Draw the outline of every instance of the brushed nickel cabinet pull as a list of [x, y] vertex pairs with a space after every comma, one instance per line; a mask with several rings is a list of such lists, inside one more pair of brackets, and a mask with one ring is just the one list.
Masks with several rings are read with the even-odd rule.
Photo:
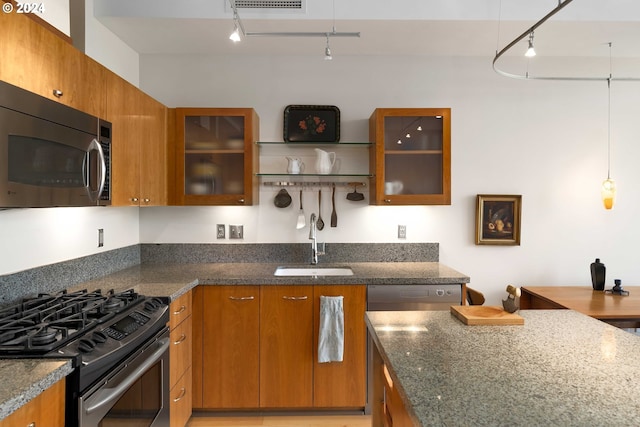
[[181, 400], [186, 394], [186, 390], [183, 386], [181, 389], [181, 392], [179, 396], [175, 398], [173, 398], [173, 402], [177, 402]]
[[181, 306], [178, 310], [173, 312], [173, 315], [178, 315], [185, 311], [186, 310], [186, 306], [185, 305], [181, 305]]
[[229, 296], [229, 298], [230, 300], [239, 301], [253, 300], [255, 299], [254, 296], [249, 296], [239, 297]]
[[288, 300], [306, 300], [309, 298], [306, 296], [284, 296], [281, 298]]
[[176, 341], [173, 342], [174, 345], [177, 345], [185, 341], [187, 337], [186, 336], [185, 334], [181, 334], [180, 338]]
[[136, 203], [140, 200], [136, 197], [132, 197], [131, 200], [132, 202]]
[[242, 198], [237, 201], [241, 204], [244, 204], [245, 203], [245, 199], [243, 198]]
[[63, 92], [57, 89], [54, 89], [53, 91], [53, 95], [58, 98], [62, 97], [63, 96]]

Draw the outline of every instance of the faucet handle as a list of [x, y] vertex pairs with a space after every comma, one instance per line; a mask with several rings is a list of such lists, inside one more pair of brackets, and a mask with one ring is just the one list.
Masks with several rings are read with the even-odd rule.
[[326, 253], [325, 246], [325, 242], [320, 242], [322, 243], [317, 243], [318, 246], [320, 246], [321, 244], [321, 248], [322, 249], [318, 248], [317, 253], [317, 255], [325, 255]]

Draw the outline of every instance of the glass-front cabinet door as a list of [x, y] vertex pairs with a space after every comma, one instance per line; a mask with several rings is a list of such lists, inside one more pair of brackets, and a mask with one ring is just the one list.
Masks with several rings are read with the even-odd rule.
[[370, 118], [370, 140], [375, 146], [370, 153], [370, 170], [374, 175], [371, 186], [370, 203], [381, 205], [447, 205], [451, 203], [451, 156], [450, 151], [451, 117], [449, 108], [377, 108]]
[[253, 109], [247, 108], [177, 108], [176, 113], [176, 204], [181, 205], [250, 205], [257, 203], [258, 189], [255, 174], [257, 163], [257, 151], [254, 146], [258, 138], [259, 118]]

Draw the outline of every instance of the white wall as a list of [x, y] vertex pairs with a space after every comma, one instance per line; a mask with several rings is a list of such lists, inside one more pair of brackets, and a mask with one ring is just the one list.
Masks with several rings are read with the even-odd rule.
[[[490, 58], [362, 57], [337, 57], [332, 61], [323, 61], [321, 56], [297, 57], [241, 57], [141, 56], [141, 88], [169, 106], [254, 107], [261, 118], [260, 139], [266, 141], [282, 140], [282, 111], [287, 104], [336, 104], [342, 112], [342, 141], [368, 141], [368, 118], [375, 107], [452, 107], [452, 206], [410, 207], [376, 207], [345, 201], [343, 191], [338, 198], [339, 228], [322, 230], [318, 236], [328, 242], [397, 242], [396, 225], [407, 224], [409, 242], [440, 242], [441, 262], [471, 276], [471, 285], [486, 293], [490, 304], [498, 304], [506, 285], [590, 285], [589, 264], [598, 256], [608, 267], [607, 287], [617, 278], [629, 285], [640, 282], [635, 245], [640, 237], [640, 227], [635, 219], [640, 208], [635, 186], [640, 183], [640, 172], [634, 163], [640, 155], [640, 124], [637, 119], [640, 84], [614, 82], [612, 92], [612, 121], [614, 152], [612, 176], [619, 184], [619, 197], [614, 211], [604, 211], [599, 198], [599, 185], [606, 176], [607, 109], [606, 83], [521, 81], [500, 77], [491, 70]], [[308, 230], [296, 231], [297, 198], [289, 209], [276, 209], [271, 201], [277, 190], [262, 188], [260, 205], [251, 207], [167, 207], [141, 210], [140, 236], [143, 243], [186, 242], [233, 242], [215, 240], [215, 224], [245, 224], [245, 242], [307, 242]], [[476, 246], [474, 242], [475, 200], [476, 194], [519, 194], [523, 195], [522, 244], [517, 247]], [[316, 206], [316, 194], [305, 193], [306, 217]], [[323, 214], [328, 219], [330, 211], [327, 194]]]
[[[59, 208], [13, 209], [0, 211], [0, 234], [2, 241], [0, 248], [0, 275], [13, 273], [35, 267], [72, 259], [136, 244], [139, 243], [138, 208], [130, 208], [82, 207], [84, 208]], [[98, 248], [98, 228], [104, 229], [104, 247]]]
[[139, 57], [138, 53], [126, 44], [94, 17], [94, 7], [93, 0], [85, 0], [85, 53], [92, 58], [135, 86], [139, 86]]

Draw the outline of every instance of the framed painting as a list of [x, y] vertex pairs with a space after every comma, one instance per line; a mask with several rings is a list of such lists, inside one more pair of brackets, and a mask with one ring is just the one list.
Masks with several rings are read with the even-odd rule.
[[521, 223], [521, 195], [477, 195], [476, 200], [476, 245], [520, 245]]
[[292, 105], [288, 105], [284, 111], [284, 128], [283, 133], [285, 142], [294, 143], [303, 143], [307, 142], [324, 143], [335, 143], [339, 142], [340, 134], [340, 110], [335, 106]]

